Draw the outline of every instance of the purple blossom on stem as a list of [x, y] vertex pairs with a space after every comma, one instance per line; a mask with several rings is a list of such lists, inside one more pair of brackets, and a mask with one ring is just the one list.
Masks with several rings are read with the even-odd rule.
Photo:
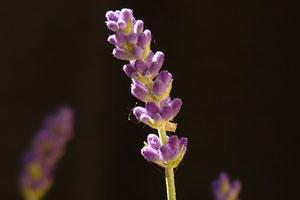
[[72, 109], [68, 107], [62, 107], [55, 113], [47, 117], [44, 122], [43, 125], [34, 137], [30, 149], [24, 153], [22, 161], [22, 169], [20, 175], [20, 185], [23, 195], [26, 200], [37, 200], [42, 198], [47, 192], [50, 188], [53, 182], [53, 172], [56, 167], [58, 161], [63, 155], [65, 151], [65, 146], [67, 142], [71, 139], [73, 135], [74, 117], [74, 113]]
[[148, 137], [148, 141], [142, 149], [141, 152], [144, 158], [165, 168], [167, 193], [168, 200], [175, 200], [176, 196], [174, 175], [173, 168], [178, 166], [186, 151], [187, 145], [187, 138], [179, 138], [175, 135], [168, 138], [167, 131], [174, 132], [176, 131], [177, 124], [172, 121], [179, 112], [183, 102], [178, 98], [171, 100], [170, 94], [173, 80], [172, 74], [165, 70], [161, 71], [164, 60], [164, 53], [160, 51], [152, 52], [151, 47], [152, 34], [148, 29], [144, 30], [144, 25], [143, 21], [134, 19], [132, 10], [125, 8], [121, 10], [111, 11], [106, 12], [106, 26], [115, 34], [108, 36], [108, 42], [116, 47], [113, 50], [113, 55], [120, 60], [125, 60], [130, 63], [123, 65], [123, 70], [127, 76], [131, 78], [132, 82], [131, 87], [131, 92], [133, 96], [145, 103], [145, 107], [138, 106], [133, 109], [133, 113], [138, 120], [151, 127], [158, 130], [159, 136], [151, 134]]
[[147, 138], [147, 142], [143, 148], [142, 147], [141, 153], [145, 159], [149, 161], [157, 164], [163, 167], [173, 167], [171, 168], [177, 167], [177, 166], [181, 161], [186, 151], [187, 147], [187, 138], [181, 137], [183, 138], [179, 138], [175, 135], [171, 136], [167, 138], [167, 143], [163, 145], [161, 144], [160, 139], [157, 135], [153, 134], [149, 134]]
[[168, 131], [176, 132], [176, 124], [171, 122], [181, 108], [182, 102], [178, 97], [172, 101], [170, 99], [170, 94], [173, 79], [172, 74], [165, 70], [160, 72], [164, 61], [164, 53], [160, 51], [153, 53], [150, 48], [151, 42], [151, 33], [148, 29], [144, 31], [144, 25], [143, 21], [134, 19], [132, 10], [124, 8], [126, 9], [111, 11], [106, 12], [106, 24], [108, 28], [116, 34], [108, 36], [108, 42], [115, 46], [113, 54], [116, 58], [129, 61], [129, 63], [123, 66], [123, 70], [127, 76], [132, 79], [131, 90], [132, 95], [146, 104], [146, 108], [150, 105], [155, 104], [158, 110], [155, 114], [151, 114], [147, 108], [143, 109], [146, 110], [140, 117], [135, 111], [141, 110], [141, 107], [136, 107], [134, 110], [136, 118], [147, 125], [153, 128], [163, 127]]
[[236, 180], [232, 182], [230, 182], [228, 175], [225, 173], [221, 173], [218, 178], [218, 179], [213, 182], [212, 185], [212, 190], [214, 197], [215, 200], [238, 200], [238, 196], [240, 192], [241, 188], [241, 184], [240, 181]]

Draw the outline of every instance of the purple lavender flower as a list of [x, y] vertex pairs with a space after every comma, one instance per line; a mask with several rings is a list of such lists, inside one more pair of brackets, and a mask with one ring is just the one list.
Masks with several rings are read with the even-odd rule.
[[187, 138], [181, 137], [183, 138], [179, 138], [175, 135], [171, 136], [167, 138], [167, 143], [163, 145], [161, 145], [160, 139], [157, 135], [153, 134], [149, 134], [147, 138], [147, 142], [143, 148], [142, 147], [141, 153], [145, 159], [149, 161], [157, 164], [163, 167], [169, 167], [173, 168], [178, 166], [178, 165], [181, 161], [186, 151], [187, 145]]
[[213, 182], [212, 185], [212, 189], [214, 197], [215, 200], [238, 200], [238, 196], [240, 192], [241, 188], [241, 184], [240, 181], [236, 180], [231, 183], [230, 182], [228, 175], [225, 173], [221, 173], [218, 178], [218, 179]]
[[[133, 113], [138, 120], [151, 127], [158, 130], [175, 132], [177, 125], [173, 120], [180, 110], [182, 103], [181, 99], [177, 98], [171, 100], [170, 94], [173, 79], [172, 74], [165, 70], [161, 71], [164, 60], [164, 53], [160, 51], [152, 52], [150, 47], [151, 43], [151, 33], [148, 29], [144, 31], [144, 25], [143, 21], [134, 19], [132, 10], [124, 8], [126, 9], [111, 11], [106, 12], [106, 24], [108, 28], [116, 34], [108, 36], [108, 42], [115, 46], [113, 54], [116, 58], [129, 61], [129, 63], [123, 66], [123, 70], [127, 76], [132, 79], [131, 92], [133, 96], [145, 103], [145, 107], [138, 106], [133, 109]], [[160, 139], [165, 142], [166, 133], [164, 133]]]
[[74, 113], [72, 109], [68, 107], [61, 107], [57, 112], [52, 115], [47, 117], [44, 122], [42, 127], [37, 133], [33, 139], [31, 147], [28, 151], [24, 153], [22, 164], [24, 164], [20, 174], [20, 185], [23, 195], [26, 200], [37, 200], [42, 198], [47, 192], [50, 188], [53, 183], [53, 172], [56, 167], [58, 161], [63, 155], [65, 151], [65, 146], [67, 142], [71, 139], [73, 135], [74, 117]]
[[168, 200], [175, 200], [176, 197], [173, 168], [178, 166], [186, 151], [187, 145], [187, 138], [178, 139], [176, 135], [168, 137], [166, 131], [176, 132], [177, 124], [172, 121], [179, 112], [183, 102], [178, 98], [171, 100], [170, 94], [173, 80], [172, 74], [165, 70], [160, 71], [164, 61], [164, 53], [160, 51], [152, 52], [151, 47], [151, 32], [148, 30], [144, 30], [144, 25], [143, 21], [134, 19], [132, 10], [126, 8], [121, 10], [109, 11], [106, 14], [106, 24], [108, 28], [116, 34], [108, 36], [108, 42], [115, 46], [113, 54], [117, 59], [129, 61], [129, 63], [123, 66], [123, 70], [127, 76], [131, 78], [132, 82], [131, 87], [131, 92], [133, 96], [145, 103], [145, 107], [138, 106], [133, 109], [133, 113], [138, 120], [151, 127], [158, 130], [159, 136], [151, 134], [148, 137], [148, 141], [142, 149], [141, 153], [147, 160], [155, 163], [165, 168], [167, 187]]

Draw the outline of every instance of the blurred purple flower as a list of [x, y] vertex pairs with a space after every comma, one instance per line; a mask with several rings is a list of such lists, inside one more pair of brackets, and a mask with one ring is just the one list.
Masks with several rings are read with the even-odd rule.
[[50, 188], [53, 182], [53, 171], [56, 167], [58, 161], [63, 155], [65, 151], [65, 147], [66, 143], [70, 140], [73, 135], [74, 121], [74, 113], [72, 109], [68, 107], [63, 107], [58, 109], [56, 113], [47, 117], [46, 118], [41, 128], [34, 137], [30, 149], [24, 153], [22, 161], [22, 169], [20, 175], [20, 185], [23, 195], [26, 200], [37, 200], [42, 198]]
[[225, 173], [221, 173], [218, 178], [218, 179], [213, 182], [212, 185], [212, 190], [214, 197], [215, 200], [238, 200], [238, 196], [240, 192], [241, 188], [241, 184], [240, 181], [236, 180], [232, 182], [230, 182], [228, 175]]

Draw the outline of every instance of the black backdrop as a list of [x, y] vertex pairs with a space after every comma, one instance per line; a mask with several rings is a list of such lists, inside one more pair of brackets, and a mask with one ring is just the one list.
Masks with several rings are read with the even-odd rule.
[[107, 10], [128, 7], [133, 9], [136, 17], [144, 20], [154, 37], [153, 50], [163, 50], [166, 55], [165, 68], [172, 72], [175, 77], [172, 96], [182, 98], [184, 102], [182, 110], [176, 120], [179, 124], [177, 134], [190, 138], [188, 151], [183, 163], [176, 172], [178, 199], [211, 199], [210, 184], [220, 171], [227, 171], [231, 177], [240, 179], [243, 184], [241, 199], [258, 200], [270, 199], [274, 200], [293, 199], [299, 197], [296, 186], [299, 182], [295, 172], [300, 169], [296, 166], [297, 149], [296, 130], [298, 102], [295, 98], [299, 92], [296, 84], [299, 52], [297, 41], [299, 35], [296, 4], [285, 1], [255, 1], [187, 0], [182, 1], [168, 0], [138, 1], [130, 0], [88, 0], [84, 1], [68, 0], [25, 1], [14, 0], [1, 2], [1, 6], [0, 112], [1, 136], [0, 199], [21, 199], [18, 190], [17, 174], [20, 167], [20, 155], [28, 146], [30, 139], [39, 126], [43, 116], [63, 104], [70, 104], [76, 111], [76, 135], [68, 147], [66, 155], [60, 162], [56, 172], [56, 183], [45, 199], [83, 200], [110, 199], [165, 199], [163, 170], [144, 161], [139, 152], [145, 138], [152, 130], [136, 122], [129, 114], [137, 101], [130, 94], [129, 81], [122, 71], [123, 62], [114, 59], [111, 54], [112, 46], [105, 41], [109, 33], [105, 28], [104, 15]]

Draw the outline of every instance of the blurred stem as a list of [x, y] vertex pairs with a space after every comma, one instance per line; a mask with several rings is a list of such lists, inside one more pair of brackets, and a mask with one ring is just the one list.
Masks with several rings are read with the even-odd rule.
[[[176, 196], [175, 181], [173, 168], [165, 168], [165, 179], [166, 183], [167, 197], [168, 200], [176, 200]], [[159, 137], [160, 137], [161, 145], [163, 145], [167, 143], [167, 135], [165, 129], [158, 129]]]

